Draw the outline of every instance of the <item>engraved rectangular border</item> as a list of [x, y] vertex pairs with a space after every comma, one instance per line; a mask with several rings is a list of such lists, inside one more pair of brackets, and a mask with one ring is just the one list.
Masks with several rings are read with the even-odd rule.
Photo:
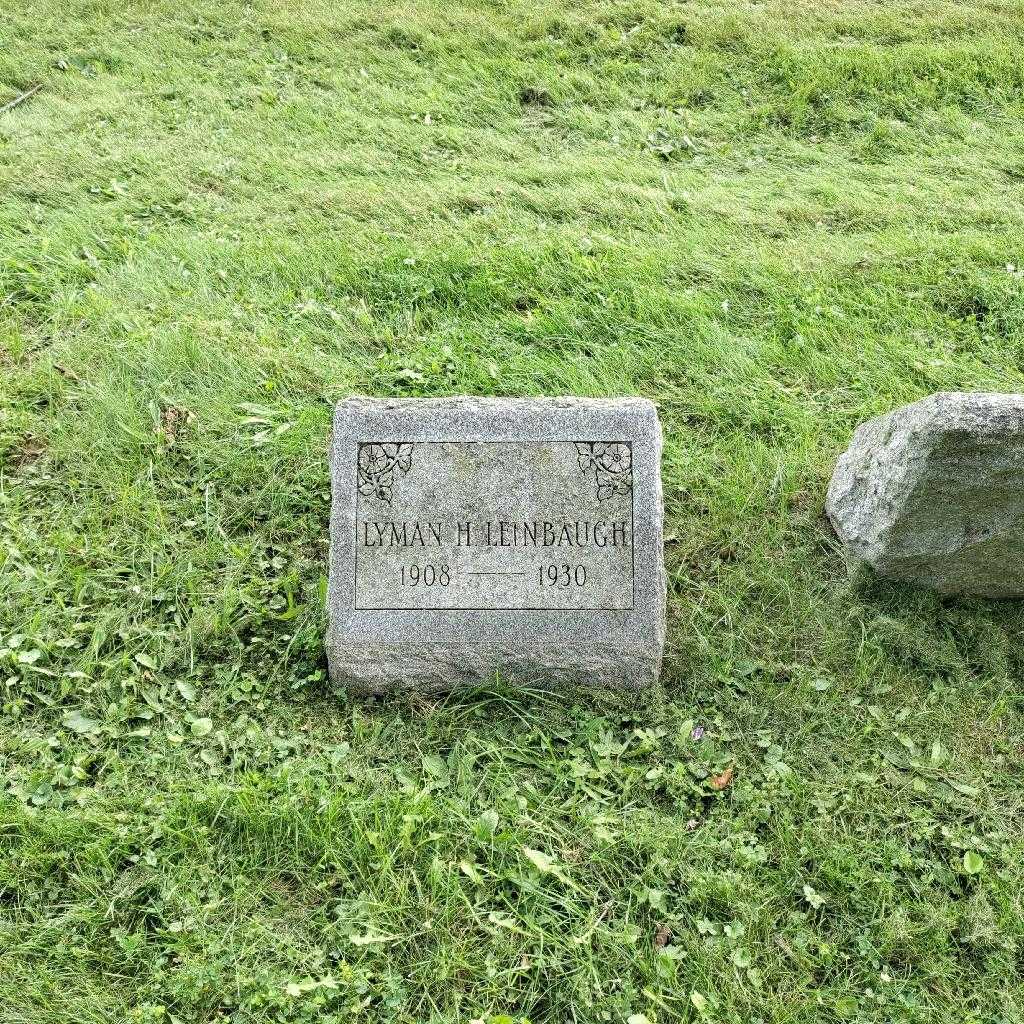
[[[355, 474], [353, 527], [354, 531], [353, 564], [353, 610], [370, 612], [393, 611], [436, 612], [440, 613], [459, 612], [500, 612], [525, 611], [546, 613], [595, 611], [610, 612], [631, 612], [635, 610], [636, 600], [635, 509], [636, 486], [631, 487], [630, 500], [631, 600], [629, 607], [611, 608], [603, 606], [576, 606], [568, 608], [523, 606], [425, 608], [421, 606], [398, 606], [394, 607], [362, 606], [358, 604], [358, 561], [359, 539], [358, 525], [359, 477], [359, 452], [362, 444], [530, 444], [534, 445], [558, 443], [573, 444], [582, 443], [591, 444], [601, 442], [596, 439], [566, 439], [554, 438], [532, 439], [482, 439], [434, 438], [423, 440], [399, 440], [392, 438], [385, 440], [375, 439], [357, 439], [354, 444]], [[600, 439], [607, 443], [626, 444], [631, 450], [631, 466], [635, 465], [632, 455], [634, 441]]]

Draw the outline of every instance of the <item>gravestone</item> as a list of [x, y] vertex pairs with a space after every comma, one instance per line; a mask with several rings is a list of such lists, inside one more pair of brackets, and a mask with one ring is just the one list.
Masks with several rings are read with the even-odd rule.
[[642, 399], [351, 399], [337, 404], [331, 453], [332, 495], [328, 654], [334, 684], [375, 693], [403, 689], [432, 691], [504, 678], [520, 683], [562, 686], [637, 688], [656, 682], [664, 644], [666, 589], [662, 546], [661, 433], [654, 404]]

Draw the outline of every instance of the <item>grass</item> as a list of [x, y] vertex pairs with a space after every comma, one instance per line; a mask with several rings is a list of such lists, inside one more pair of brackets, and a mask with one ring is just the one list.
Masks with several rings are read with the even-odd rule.
[[[1024, 390], [1024, 27], [1018, 3], [731, 0], [369, 4], [22, 0], [0, 17], [0, 107], [39, 82], [43, 88], [0, 119], [0, 1022], [93, 1022], [725, 1022], [881, 1021], [998, 1024], [1024, 1018], [1023, 614], [1019, 604], [949, 601], [849, 573], [821, 512], [833, 461], [860, 419], [940, 389]], [[643, 703], [490, 690], [434, 700], [363, 701], [328, 692], [322, 650], [328, 479], [324, 445], [333, 401], [351, 395], [644, 395], [659, 401], [664, 431], [671, 620], [662, 694]]]

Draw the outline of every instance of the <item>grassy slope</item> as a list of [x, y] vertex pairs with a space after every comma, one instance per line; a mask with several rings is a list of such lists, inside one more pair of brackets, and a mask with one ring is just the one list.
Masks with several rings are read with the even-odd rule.
[[[45, 88], [0, 121], [0, 1021], [461, 1021], [503, 1013], [539, 1021], [936, 1021], [1018, 1021], [1023, 1014], [1021, 608], [950, 602], [849, 576], [820, 514], [830, 466], [858, 419], [937, 389], [1024, 387], [1024, 76], [1018, 3], [656, 2], [372, 4], [23, 0], [0, 15], [0, 104], [37, 81]], [[643, 394], [659, 400], [665, 430], [671, 617], [664, 699], [639, 709], [604, 697], [579, 707], [496, 691], [431, 704], [349, 702], [326, 693], [321, 650], [327, 486], [324, 444], [332, 401], [350, 394], [461, 394]], [[720, 793], [707, 780], [731, 764], [736, 779]]]

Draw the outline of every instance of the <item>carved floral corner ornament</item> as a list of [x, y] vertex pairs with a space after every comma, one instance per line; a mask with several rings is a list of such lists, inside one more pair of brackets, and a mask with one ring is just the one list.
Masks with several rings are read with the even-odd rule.
[[390, 505], [392, 500], [394, 482], [397, 475], [403, 475], [411, 468], [413, 443], [387, 443], [371, 442], [359, 444], [358, 461], [358, 488], [361, 495], [375, 497]]
[[615, 495], [627, 495], [631, 493], [633, 485], [631, 451], [631, 445], [627, 442], [575, 442], [580, 468], [586, 472], [594, 469], [597, 488], [597, 498], [602, 501], [609, 499]]

